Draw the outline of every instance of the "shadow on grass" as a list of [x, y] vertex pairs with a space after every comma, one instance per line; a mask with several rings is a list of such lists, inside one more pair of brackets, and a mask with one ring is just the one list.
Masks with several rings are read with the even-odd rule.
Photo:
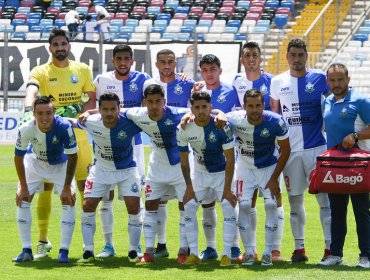
[[232, 270], [239, 269], [256, 272], [261, 272], [271, 270], [282, 270], [286, 271], [300, 269], [308, 270], [339, 271], [364, 271], [364, 269], [354, 267], [354, 266], [341, 265], [329, 267], [325, 267], [312, 264], [297, 263], [293, 264], [289, 262], [278, 262], [271, 266], [270, 267], [262, 266], [260, 261], [256, 262], [253, 266], [243, 266], [238, 263], [234, 263], [229, 267], [220, 267], [220, 262], [217, 260], [211, 260], [202, 262], [198, 265], [188, 266], [190, 265], [180, 265], [176, 263], [176, 259], [172, 258], [164, 258], [159, 260], [154, 263], [142, 264], [137, 264], [129, 262], [127, 257], [116, 257], [105, 259], [95, 259], [94, 261], [87, 263], [77, 263], [78, 258], [70, 258], [70, 263], [66, 264], [61, 264], [55, 259], [48, 257], [30, 262], [20, 263], [15, 263], [16, 266], [23, 267], [28, 267], [42, 270], [47, 269], [47, 270], [71, 267], [97, 267], [101, 269], [133, 268], [138, 269], [142, 269], [156, 271], [170, 270], [174, 269], [179, 270], [195, 270], [201, 272], [210, 272], [220, 270]]

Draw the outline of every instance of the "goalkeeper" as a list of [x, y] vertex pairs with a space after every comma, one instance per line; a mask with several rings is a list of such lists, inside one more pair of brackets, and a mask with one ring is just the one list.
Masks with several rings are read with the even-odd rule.
[[[95, 89], [89, 67], [85, 64], [68, 59], [71, 47], [69, 39], [64, 31], [55, 29], [50, 33], [49, 40], [49, 50], [51, 54], [51, 61], [45, 64], [35, 67], [32, 71], [26, 88], [25, 109], [25, 114], [21, 120], [21, 124], [31, 118], [33, 114], [32, 107], [34, 101], [38, 95], [47, 96], [53, 101], [57, 114], [66, 117], [75, 117], [86, 110], [95, 108], [96, 104]], [[37, 210], [39, 233], [39, 241], [35, 258], [40, 258], [45, 257], [47, 252], [51, 249], [51, 245], [48, 239], [48, 226], [51, 209], [51, 194], [53, 185], [45, 181], [44, 188], [44, 192], [39, 195], [37, 205]], [[86, 132], [81, 130], [75, 130], [78, 147], [78, 158], [75, 176], [81, 197], [81, 205], [83, 202], [83, 192], [85, 183], [88, 173], [88, 169], [92, 162], [91, 151]]]

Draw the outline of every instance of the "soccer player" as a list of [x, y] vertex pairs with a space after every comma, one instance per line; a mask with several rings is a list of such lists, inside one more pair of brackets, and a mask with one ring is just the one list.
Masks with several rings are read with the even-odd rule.
[[[55, 29], [51, 31], [49, 38], [49, 50], [51, 54], [51, 61], [40, 66], [36, 66], [32, 71], [26, 88], [25, 109], [25, 114], [22, 120], [25, 121], [32, 115], [32, 104], [38, 95], [50, 97], [56, 109], [56, 114], [68, 117], [73, 117], [85, 110], [95, 108], [96, 102], [91, 72], [89, 68], [86, 64], [73, 61], [68, 58], [71, 48], [68, 36], [63, 30]], [[40, 194], [37, 203], [37, 209], [39, 232], [39, 241], [37, 251], [35, 258], [40, 258], [45, 257], [47, 252], [52, 248], [47, 236], [48, 226], [51, 209], [51, 199], [52, 185], [49, 183], [45, 183], [44, 192]], [[86, 132], [77, 130], [75, 132], [79, 148], [78, 151], [78, 159], [75, 177], [80, 194], [82, 206], [85, 181], [88, 174], [88, 169], [92, 162], [91, 155], [91, 150]]]
[[45, 96], [35, 98], [33, 109], [34, 118], [24, 123], [19, 129], [18, 137], [15, 149], [15, 165], [19, 180], [18, 190], [16, 195], [17, 213], [17, 222], [23, 249], [21, 254], [12, 260], [15, 262], [23, 262], [33, 260], [31, 236], [31, 222], [32, 220], [30, 208], [33, 197], [36, 192], [42, 192], [44, 180], [47, 180], [55, 184], [55, 191], [59, 194], [62, 205], [61, 228], [61, 244], [58, 258], [58, 262], [63, 263], [69, 263], [68, 252], [75, 223], [75, 186], [73, 182], [73, 177], [75, 172], [77, 159], [77, 150], [76, 139], [70, 123], [55, 115], [55, 109], [50, 98]]
[[[299, 39], [293, 39], [288, 44], [286, 57], [289, 65], [289, 70], [273, 78], [271, 82], [271, 110], [277, 113], [281, 112], [284, 119], [289, 127], [290, 133], [295, 136], [290, 138], [291, 154], [283, 172], [290, 203], [290, 220], [292, 231], [295, 241], [295, 249], [291, 258], [292, 262], [303, 262], [308, 260], [305, 251], [304, 241], [305, 237], [304, 232], [306, 217], [304, 205], [304, 193], [309, 184], [309, 177], [311, 172], [315, 167], [316, 161], [316, 157], [326, 150], [326, 142], [323, 131], [322, 103], [328, 91], [325, 75], [306, 68], [306, 63], [308, 55], [305, 43]], [[324, 234], [325, 243], [324, 259], [330, 254], [330, 207], [328, 195], [324, 193], [315, 195], [320, 208], [320, 218]]]
[[[189, 100], [194, 83], [194, 81], [184, 79], [182, 75], [176, 73], [175, 71], [177, 63], [176, 62], [176, 57], [174, 52], [168, 49], [163, 49], [158, 52], [156, 56], [156, 62], [155, 64], [159, 72], [159, 77], [151, 79], [145, 82], [144, 89], [151, 84], [158, 84], [162, 86], [165, 93], [166, 105], [170, 106], [186, 108], [189, 107]], [[155, 258], [169, 257], [169, 253], [166, 246], [166, 224], [168, 215], [167, 206], [167, 200], [175, 197], [175, 193], [168, 193], [163, 197], [159, 207], [157, 216], [158, 220], [157, 236], [158, 242], [154, 254]], [[185, 238], [183, 244], [187, 243]]]
[[89, 132], [93, 140], [95, 159], [94, 164], [91, 168], [86, 183], [84, 194], [85, 195], [81, 223], [82, 231], [84, 242], [84, 253], [79, 262], [88, 262], [94, 259], [94, 235], [96, 226], [95, 213], [98, 204], [103, 197], [108, 196], [112, 185], [118, 185], [119, 199], [126, 201], [125, 202], [129, 217], [128, 222], [128, 230], [130, 242], [130, 246], [128, 256], [130, 262], [136, 262], [138, 258], [137, 251], [140, 240], [142, 228], [142, 213], [140, 213], [140, 202], [141, 192], [140, 179], [135, 161], [133, 155], [132, 141], [134, 136], [142, 130], [120, 113], [120, 101], [118, 96], [113, 93], [105, 93], [100, 96], [99, 101], [99, 113], [88, 117], [82, 126], [74, 119], [74, 125]]
[[[120, 104], [122, 108], [141, 107], [143, 100], [143, 90], [145, 81], [151, 78], [148, 74], [130, 70], [134, 62], [132, 47], [122, 44], [114, 47], [113, 52], [112, 63], [115, 69], [112, 71], [98, 75], [94, 81], [96, 89], [96, 98], [98, 99], [102, 94], [110, 92], [117, 94], [120, 100]], [[100, 258], [105, 258], [115, 255], [115, 250], [113, 242], [113, 207], [112, 202], [114, 197], [114, 193], [112, 189], [108, 200], [103, 197], [99, 210], [103, 235], [104, 235], [105, 245], [101, 253], [96, 256]], [[145, 170], [144, 149], [140, 133], [135, 136], [134, 155], [136, 159], [142, 186], [144, 185], [145, 177]]]
[[[266, 213], [265, 232], [265, 248], [261, 262], [263, 266], [268, 266], [272, 265], [272, 258], [271, 254], [276, 236], [277, 232], [278, 216], [277, 207], [277, 199], [280, 193], [279, 182], [279, 177], [290, 155], [290, 149], [288, 131], [287, 126], [280, 115], [264, 110], [264, 101], [263, 94], [257, 89], [251, 89], [246, 92], [244, 99], [244, 106], [245, 111], [237, 111], [226, 114], [236, 140], [238, 153], [236, 168], [236, 186], [239, 203], [239, 216], [238, 220], [240, 233], [246, 252], [246, 257], [242, 264], [248, 266], [253, 265], [255, 261], [253, 244], [252, 243], [252, 235], [250, 214], [254, 193], [257, 188], [264, 198], [265, 209]], [[276, 140], [280, 150], [280, 156], [277, 155]]]
[[[270, 90], [272, 75], [266, 72], [260, 67], [263, 60], [261, 56], [261, 50], [257, 42], [248, 42], [243, 45], [240, 61], [246, 72], [237, 74], [232, 85], [237, 89], [240, 104], [243, 104], [245, 92], [250, 89], [259, 89], [262, 93], [264, 97], [265, 110], [270, 110]], [[281, 195], [279, 193], [278, 202], [278, 226], [277, 233], [272, 253], [272, 257], [273, 261], [282, 261], [283, 259], [281, 255], [280, 250], [284, 227], [284, 210], [281, 199]], [[257, 212], [257, 209], [255, 208], [258, 190], [257, 189], [253, 198], [252, 207], [250, 212], [251, 216], [252, 232], [252, 245], [254, 248], [255, 254], [255, 258], [258, 259], [256, 247]]]
[[[208, 54], [203, 56], [199, 63], [200, 73], [205, 83], [205, 87], [201, 90], [210, 94], [211, 98], [210, 102], [213, 109], [218, 109], [225, 113], [231, 112], [236, 109], [242, 109], [235, 88], [220, 81], [220, 76], [222, 73], [221, 63], [218, 57], [212, 54]], [[206, 249], [202, 251], [200, 256], [202, 260], [213, 259], [217, 259], [218, 255], [216, 249], [216, 232], [217, 216], [215, 208], [215, 201], [210, 201], [206, 199], [202, 199], [203, 217], [202, 223], [207, 245]], [[240, 261], [241, 257], [241, 252], [239, 246], [239, 232], [237, 230], [233, 244], [231, 248], [231, 259]]]
[[[205, 199], [212, 202], [216, 200], [221, 203], [224, 218], [223, 232], [224, 250], [220, 265], [225, 266], [231, 266], [231, 249], [236, 233], [236, 197], [231, 188], [234, 171], [235, 158], [234, 157], [234, 139], [231, 131], [227, 125], [221, 130], [217, 129], [213, 120], [210, 114], [212, 109], [211, 100], [211, 96], [205, 92], [194, 92], [190, 98], [191, 110], [195, 117], [193, 122], [189, 123], [184, 131], [180, 126], [177, 136], [177, 139], [180, 150], [181, 169], [186, 183], [186, 189], [183, 202], [186, 213], [192, 213], [195, 217], [199, 206]], [[190, 254], [184, 264], [196, 264], [200, 262], [198, 254], [198, 223], [189, 223], [189, 219], [185, 219], [185, 223], [187, 239], [189, 244]], [[194, 169], [192, 179], [190, 175], [189, 154], [189, 143], [194, 151]]]
[[[340, 145], [344, 148], [349, 149], [353, 147], [357, 147], [369, 151], [370, 149], [370, 99], [353, 88], [349, 88], [350, 77], [348, 75], [348, 70], [346, 66], [338, 63], [331, 64], [327, 71], [327, 82], [330, 88], [332, 94], [325, 100], [324, 107], [324, 118], [327, 137], [327, 147], [330, 148]], [[355, 217], [358, 240], [358, 246], [360, 250], [359, 261], [357, 267], [370, 269], [370, 226], [369, 193], [362, 193], [360, 194], [329, 194], [331, 210], [331, 242], [330, 247], [331, 255], [319, 263], [319, 265], [332, 266], [342, 263], [343, 252], [343, 248], [347, 231], [347, 207], [350, 196]]]
[[145, 108], [135, 108], [127, 109], [125, 115], [132, 120], [146, 133], [151, 137], [152, 143], [152, 150], [149, 160], [148, 173], [146, 178], [145, 195], [146, 195], [144, 225], [144, 233], [146, 244], [146, 252], [139, 262], [154, 262], [154, 247], [157, 224], [157, 215], [160, 199], [168, 192], [176, 191], [176, 196], [179, 201], [180, 217], [180, 248], [178, 261], [181, 262], [185, 261], [187, 253], [187, 243], [182, 242], [186, 241], [185, 228], [185, 215], [182, 201], [185, 191], [185, 182], [181, 172], [179, 151], [177, 146], [176, 137], [176, 128], [184, 114], [190, 109], [165, 106], [165, 94], [163, 89], [160, 85], [152, 84], [145, 88], [144, 93], [144, 98]]

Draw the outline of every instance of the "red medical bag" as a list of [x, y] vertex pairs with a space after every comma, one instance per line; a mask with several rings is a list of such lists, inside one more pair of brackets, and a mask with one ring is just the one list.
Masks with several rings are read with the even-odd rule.
[[310, 179], [309, 193], [313, 194], [322, 192], [327, 193], [347, 194], [356, 193], [366, 193], [370, 192], [370, 172], [369, 168], [370, 158], [370, 151], [365, 151], [360, 149], [354, 148], [348, 150], [344, 150], [336, 148], [332, 148], [317, 157], [316, 169], [311, 172]]

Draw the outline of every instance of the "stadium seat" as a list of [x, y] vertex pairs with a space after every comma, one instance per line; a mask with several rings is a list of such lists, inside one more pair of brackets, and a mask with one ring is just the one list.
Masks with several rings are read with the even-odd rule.
[[[51, 7], [57, 7], [61, 8], [63, 5], [63, 1], [59, 1], [53, 0], [55, 1], [51, 1], [50, 6]], [[21, 1], [23, 2], [26, 0]], [[82, 2], [81, 0], [80, 2]]]
[[186, 19], [185, 21], [184, 19], [183, 27], [195, 27], [197, 25], [197, 21], [193, 19]]
[[145, 17], [145, 19], [148, 19], [153, 21], [157, 19], [157, 15], [155, 14], [151, 14], [147, 13]]
[[167, 23], [168, 24], [171, 19], [171, 15], [167, 13], [161, 13], [157, 15], [157, 20], [165, 20]]
[[29, 32], [28, 34], [27, 32], [26, 39], [27, 40], [33, 40], [37, 41], [41, 39], [41, 33], [39, 32]]
[[291, 13], [293, 12], [294, 6], [294, 1], [288, 1], [284, 0], [280, 2], [280, 7], [285, 7], [289, 8]]
[[181, 26], [173, 26], [169, 25], [169, 27], [168, 25], [165, 31], [167, 32], [165, 33], [180, 33], [181, 31]]
[[166, 27], [162, 26], [153, 26], [151, 30], [151, 32], [160, 33], [161, 33], [161, 34], [165, 32]]
[[360, 46], [362, 46], [362, 42], [367, 40], [367, 36], [363, 34], [355, 34], [353, 40], [348, 41], [348, 46], [362, 47]]
[[76, 6], [75, 11], [80, 14], [87, 15], [88, 13], [88, 7], [77, 7]]
[[230, 17], [231, 17], [231, 16], [234, 11], [235, 10], [231, 7], [221, 7], [219, 11], [219, 13], [226, 14]]
[[123, 26], [124, 22], [123, 19], [114, 19], [110, 20], [110, 26], [116, 26], [120, 27]]
[[134, 13], [140, 13], [144, 19], [146, 12], [146, 7], [139, 6], [135, 6], [132, 11]]
[[135, 19], [127, 19], [125, 24], [127, 25], [125, 26], [131, 26], [135, 27], [139, 25], [139, 20]]
[[147, 9], [147, 13], [157, 14], [161, 13], [161, 10], [162, 8], [158, 6], [149, 6]]
[[133, 33], [135, 31], [135, 27], [133, 26], [121, 26], [119, 29], [119, 33]]
[[209, 30], [209, 33], [223, 33], [225, 29], [225, 26], [211, 26]]
[[143, 32], [135, 32], [131, 34], [131, 38], [130, 41], [133, 42], [145, 42], [147, 39], [147, 33]]
[[165, 6], [166, 7], [170, 7], [176, 10], [179, 6], [179, 1], [175, 0], [168, 0], [170, 1], [166, 1]]
[[25, 7], [21, 6], [17, 9], [17, 13], [24, 13], [28, 15], [30, 13], [31, 9], [30, 7]]
[[174, 19], [179, 19], [186, 20], [188, 16], [187, 14], [177, 13], [176, 13], [173, 18]]
[[201, 15], [202, 15], [204, 11], [203, 7], [194, 7], [194, 6], [190, 8], [190, 13], [195, 13]]
[[30, 32], [41, 32], [45, 29], [43, 28], [45, 27], [37, 25], [33, 25], [29, 27]]
[[291, 13], [289, 8], [284, 7], [280, 7], [276, 10], [276, 14], [287, 14], [288, 16], [289, 17]]
[[167, 20], [158, 20], [158, 19], [154, 21], [154, 26], [158, 27], [162, 27], [166, 28], [168, 25], [168, 24]]
[[208, 42], [213, 42], [220, 41], [221, 35], [220, 33], [207, 33], [206, 35], [205, 33], [205, 37], [204, 40]]
[[14, 15], [14, 19], [22, 19], [26, 20], [27, 18], [27, 14], [25, 13], [15, 13]]
[[200, 18], [200, 20], [209, 20], [213, 21], [215, 19], [216, 15], [213, 13], [203, 13]]
[[257, 22], [259, 20], [260, 16], [260, 14], [256, 13], [252, 13], [248, 12], [245, 18], [247, 20], [255, 20]]
[[153, 21], [149, 19], [144, 19], [139, 22], [139, 26], [149, 26], [151, 28], [153, 25]]
[[24, 0], [20, 3], [20, 7], [28, 7], [32, 8], [34, 6], [34, 2], [31, 0]]
[[177, 34], [176, 35], [176, 40], [181, 41], [189, 41], [191, 38], [191, 33], [179, 33]]
[[221, 42], [230, 42], [234, 41], [235, 35], [232, 33], [222, 33], [220, 39]]
[[224, 30], [224, 33], [234, 33], [234, 34], [238, 32], [239, 28], [237, 27], [233, 27], [235, 26], [231, 27], [227, 26]]
[[26, 33], [24, 32], [14, 32], [11, 37], [11, 40], [25, 40], [26, 38]]
[[198, 33], [208, 33], [210, 28], [209, 26], [198, 26], [195, 28], [195, 32]]
[[47, 7], [47, 12], [49, 13], [53, 13], [57, 15], [58, 16], [60, 12], [60, 8], [58, 7], [49, 7], [48, 9]]
[[180, 32], [183, 33], [194, 33], [195, 27], [196, 26], [182, 26]]
[[115, 19], [119, 19], [123, 20], [124, 23], [128, 18], [129, 17], [128, 13], [123, 13], [119, 12], [121, 13], [116, 13], [115, 15]]
[[265, 7], [269, 7], [277, 9], [279, 6], [279, 1], [277, 0], [270, 0], [266, 2]]
[[241, 22], [244, 20], [245, 16], [245, 14], [241, 13], [233, 13], [230, 19], [233, 20], [237, 20]]
[[279, 29], [283, 29], [286, 24], [287, 24], [288, 20], [288, 14], [276, 14], [274, 20], [274, 22]]
[[13, 19], [12, 24], [14, 28], [19, 25], [25, 25], [25, 21], [26, 23], [25, 19]]
[[62, 27], [62, 26], [66, 26], [66, 21], [62, 19], [56, 19], [54, 22], [54, 26], [59, 29], [63, 28]]
[[188, 6], [180, 6], [176, 8], [175, 12], [177, 13], [181, 13], [188, 14], [190, 9]]
[[250, 6], [249, 12], [252, 13], [256, 13], [260, 15], [261, 15], [264, 9], [264, 7], [256, 6], [252, 6], [251, 8]]
[[229, 20], [227, 24], [228, 27], [237, 27], [239, 29], [241, 25], [241, 21], [239, 20]]
[[247, 40], [247, 36], [244, 32], [244, 34], [240, 33], [238, 33], [234, 35], [234, 40], [237, 41], [245, 41]]
[[178, 26], [182, 27], [183, 25], [184, 20], [180, 19], [171, 19], [169, 23], [169, 26]]
[[197, 23], [200, 19], [200, 15], [196, 14], [189, 13], [187, 18], [189, 19], [193, 19], [197, 20]]
[[229, 20], [229, 16], [226, 14], [222, 13], [218, 13], [216, 16], [216, 19], [221, 20], [229, 21], [227, 20]]
[[175, 40], [176, 36], [174, 33], [163, 33], [161, 39], [164, 40]]
[[212, 27], [218, 26], [225, 27], [226, 25], [226, 21], [224, 20], [217, 20], [217, 19], [212, 22]]

